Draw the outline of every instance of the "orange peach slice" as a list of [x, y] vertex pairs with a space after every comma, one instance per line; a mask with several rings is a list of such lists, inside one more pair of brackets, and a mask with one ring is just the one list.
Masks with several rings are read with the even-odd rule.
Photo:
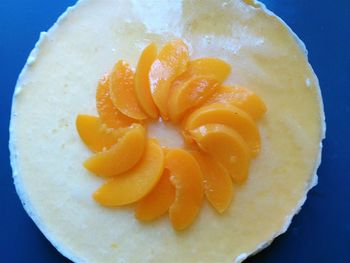
[[252, 156], [255, 156], [259, 153], [261, 145], [261, 141], [259, 131], [253, 119], [247, 113], [233, 105], [226, 105], [219, 103], [214, 103], [200, 108], [190, 114], [185, 123], [185, 135], [186, 137], [186, 132], [193, 129], [206, 124], [223, 124], [231, 127], [237, 131], [241, 137], [245, 140], [249, 147]]
[[218, 87], [219, 83], [216, 79], [203, 76], [195, 76], [177, 87], [170, 92], [168, 107], [170, 119], [174, 122], [179, 122], [186, 112], [187, 112], [195, 107], [197, 107], [204, 103], [214, 93]]
[[216, 79], [217, 81], [221, 83], [225, 81], [231, 72], [231, 66], [226, 62], [220, 59], [207, 57], [208, 58], [201, 58], [193, 60], [188, 63], [188, 69], [174, 81], [183, 81], [188, 79], [194, 76], [205, 76]]
[[171, 206], [169, 210], [169, 216], [174, 229], [178, 230], [182, 230], [190, 226], [197, 216], [202, 203], [203, 195], [202, 177], [200, 168], [197, 162], [192, 155], [184, 150], [178, 149], [173, 149], [168, 151], [165, 158], [165, 168], [169, 170], [172, 175], [171, 180], [176, 190], [176, 195], [174, 203]]
[[126, 62], [121, 60], [115, 66], [111, 74], [110, 89], [112, 102], [117, 109], [125, 115], [133, 119], [142, 120], [147, 118], [147, 116], [141, 109], [136, 96], [135, 91], [134, 73], [130, 66]]
[[233, 197], [233, 185], [232, 180], [227, 170], [219, 163], [210, 156], [201, 152], [195, 151], [191, 153], [194, 156], [201, 168], [203, 177], [204, 192], [207, 199], [210, 203], [216, 210], [219, 213], [223, 213], [227, 209], [231, 202]]
[[103, 123], [105, 123], [108, 127], [113, 128], [126, 127], [132, 124], [135, 120], [131, 119], [120, 112], [114, 105], [110, 97], [110, 79], [109, 75], [105, 75], [99, 82], [96, 95], [96, 105], [98, 113]]
[[144, 112], [151, 118], [154, 119], [158, 118], [159, 113], [157, 108], [154, 103], [151, 93], [150, 88], [149, 72], [151, 67], [157, 56], [157, 46], [153, 43], [149, 44], [143, 51], [141, 55], [136, 69], [135, 78], [135, 93], [139, 103]]
[[170, 171], [165, 169], [161, 178], [157, 184], [151, 192], [139, 201], [139, 203], [137, 204], [135, 216], [138, 220], [143, 221], [150, 221], [154, 220], [158, 218], [168, 211], [169, 208], [175, 199], [175, 189], [170, 180]]
[[130, 204], [138, 201], [147, 195], [156, 185], [160, 179], [163, 171], [164, 163], [164, 157], [162, 149], [158, 143], [153, 140], [148, 140], [145, 153], [138, 164], [130, 170], [125, 173], [115, 177], [109, 180], [96, 191], [93, 196], [96, 201], [102, 205], [107, 206], [120, 206]]
[[96, 154], [85, 161], [84, 164], [85, 168], [94, 173], [98, 175], [106, 177], [118, 175], [132, 168], [141, 158], [144, 151], [146, 139], [146, 132], [143, 126], [139, 124], [133, 124], [130, 128], [118, 141], [118, 142], [109, 149], [105, 151]]
[[79, 135], [82, 140], [89, 149], [94, 152], [99, 152], [105, 149], [109, 148], [117, 142], [120, 137], [124, 134], [125, 129], [115, 129], [107, 128], [98, 117], [91, 116], [87, 115], [78, 115], [76, 122], [76, 127]]
[[261, 118], [263, 114], [267, 111], [266, 105], [265, 104], [260, 97], [253, 92], [245, 88], [236, 86], [221, 86], [218, 90], [207, 102], [207, 104], [218, 102], [227, 104], [231, 104], [245, 111], [255, 120], [257, 120]]
[[182, 74], [175, 79], [171, 86], [170, 95], [170, 99], [172, 98], [173, 94], [179, 87], [183, 86], [185, 82], [197, 77], [205, 77], [209, 79], [214, 79], [220, 84], [226, 80], [231, 71], [231, 68], [229, 64], [222, 60], [214, 58], [199, 58], [201, 59], [196, 59], [192, 61], [189, 61], [187, 70]]
[[190, 131], [192, 137], [203, 151], [209, 154], [226, 168], [236, 184], [237, 183], [241, 183], [246, 180], [248, 174], [250, 159], [249, 149], [243, 138], [233, 129], [225, 125], [219, 124], [207, 124]]
[[185, 43], [181, 40], [174, 40], [167, 43], [161, 50], [157, 58], [153, 63], [149, 72], [150, 86], [151, 91], [154, 103], [155, 103], [164, 119], [168, 119], [167, 104], [168, 96], [171, 84], [175, 78], [181, 74], [186, 70], [189, 59], [189, 53], [188, 48]]

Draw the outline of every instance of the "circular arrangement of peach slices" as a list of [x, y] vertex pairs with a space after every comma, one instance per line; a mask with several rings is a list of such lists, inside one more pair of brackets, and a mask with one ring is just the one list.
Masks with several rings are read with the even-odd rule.
[[[229, 64], [222, 60], [214, 58], [203, 58], [190, 60], [188, 47], [182, 40], [176, 39], [165, 44], [158, 54], [155, 43], [150, 44], [143, 50], [135, 71], [124, 61], [117, 62], [110, 74], [105, 75], [100, 81], [97, 88], [96, 101], [98, 116], [78, 115], [76, 122], [77, 130], [82, 140], [94, 154], [84, 162], [84, 167], [91, 172], [107, 180], [93, 195], [94, 200], [103, 206], [116, 207], [136, 203], [136, 219], [143, 221], [153, 221], [168, 212], [174, 229], [181, 230], [191, 225], [199, 213], [204, 197], [218, 213], [223, 213], [231, 203], [234, 193], [234, 186], [244, 183], [248, 176], [250, 160], [258, 154], [260, 149], [260, 136], [256, 123], [266, 111], [265, 103], [255, 94], [246, 88], [222, 85], [231, 72]], [[147, 138], [147, 124], [160, 119], [177, 125], [181, 130], [185, 145], [183, 149], [162, 147], [155, 138]]]

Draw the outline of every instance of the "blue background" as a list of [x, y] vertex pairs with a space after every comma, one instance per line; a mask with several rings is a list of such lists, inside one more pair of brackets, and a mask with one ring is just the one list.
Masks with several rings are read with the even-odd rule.
[[[309, 59], [320, 81], [324, 100], [327, 122], [327, 138], [324, 142], [322, 165], [319, 169], [319, 185], [310, 192], [306, 203], [301, 211], [294, 219], [287, 233], [277, 238], [270, 247], [247, 261], [251, 263], [258, 262], [350, 262], [350, 171], [349, 166], [350, 158], [350, 126], [349, 121], [350, 103], [350, 0], [263, 0], [267, 7], [283, 18], [305, 43], [309, 51]], [[24, 65], [30, 51], [38, 39], [40, 31], [46, 31], [67, 7], [74, 4], [75, 0], [44, 1], [40, 0], [0, 0], [0, 126], [0, 262], [69, 262], [54, 249], [37, 228], [24, 211], [13, 186], [9, 162], [8, 141], [8, 128], [12, 95], [18, 74]]]

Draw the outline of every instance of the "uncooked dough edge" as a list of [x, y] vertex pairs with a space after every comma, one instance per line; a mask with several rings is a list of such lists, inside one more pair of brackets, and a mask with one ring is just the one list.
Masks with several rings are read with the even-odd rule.
[[309, 62], [307, 49], [304, 43], [288, 25], [277, 15], [267, 8], [265, 4], [257, 0], [254, 0], [254, 3], [260, 5], [257, 7], [251, 6], [251, 8], [260, 9], [268, 15], [277, 19], [281, 24], [287, 28], [290, 34], [291, 34], [301, 50], [303, 52], [307, 59], [308, 66], [314, 78], [315, 82], [315, 87], [317, 88], [318, 98], [320, 108], [321, 126], [321, 131], [320, 146], [318, 155], [315, 164], [313, 174], [310, 179], [308, 183], [304, 192], [304, 195], [298, 204], [292, 212], [286, 217], [285, 222], [282, 228], [269, 239], [268, 241], [264, 242], [257, 246], [255, 250], [249, 252], [245, 252], [239, 255], [234, 259], [234, 263], [239, 263], [243, 261], [249, 257], [254, 255], [258, 253], [267, 247], [272, 243], [275, 238], [281, 235], [286, 232], [292, 222], [293, 217], [298, 214], [307, 199], [307, 195], [310, 190], [318, 184], [318, 178], [317, 171], [321, 163], [322, 155], [322, 150], [323, 146], [322, 142], [325, 138], [326, 134], [326, 126], [324, 108], [321, 91], [318, 78]]
[[[46, 32], [41, 32], [40, 37], [34, 48], [29, 55], [26, 63], [19, 76], [13, 95], [11, 116], [9, 132], [10, 136], [9, 144], [10, 156], [10, 161], [12, 169], [14, 183], [17, 193], [26, 212], [43, 234], [60, 253], [67, 258], [75, 262], [85, 262], [82, 260], [75, 256], [73, 252], [72, 252], [62, 244], [59, 244], [46, 228], [46, 227], [41, 221], [30, 202], [30, 200], [22, 189], [21, 182], [18, 177], [19, 172], [17, 170], [17, 157], [16, 150], [13, 139], [13, 124], [17, 114], [14, 112], [16, 96], [21, 92], [21, 84], [23, 76], [27, 70], [36, 59], [40, 51], [40, 47], [44, 44], [48, 35], [53, 33], [59, 25], [69, 14], [73, 10], [83, 1], [79, 0], [74, 6], [68, 7], [66, 11], [62, 14], [51, 28]], [[286, 232], [293, 218], [301, 209], [306, 200], [306, 196], [310, 189], [317, 185], [318, 177], [316, 172], [321, 162], [322, 150], [322, 142], [325, 137], [326, 127], [323, 102], [318, 78], [309, 62], [308, 65], [316, 82], [316, 87], [318, 92], [320, 109], [322, 130], [319, 153], [314, 168], [314, 175], [310, 180], [305, 190], [305, 194], [291, 214], [286, 217], [285, 223], [279, 232], [275, 233], [269, 240], [259, 245], [252, 251], [242, 253], [235, 258], [234, 263], [239, 263], [251, 256], [254, 255], [270, 245], [276, 237]], [[268, 15], [276, 18], [286, 27], [300, 47], [307, 58], [308, 54], [305, 44], [302, 41], [283, 20], [271, 11], [266, 8], [265, 4], [255, 0], [260, 5], [260, 7], [250, 7], [260, 9]]]
[[83, 260], [78, 258], [69, 248], [64, 246], [64, 244], [60, 244], [48, 230], [45, 225], [40, 218], [34, 207], [32, 206], [31, 202], [26, 193], [23, 189], [22, 182], [18, 176], [20, 173], [17, 168], [17, 157], [16, 148], [14, 143], [13, 132], [13, 126], [15, 121], [16, 115], [15, 108], [16, 98], [21, 92], [22, 88], [21, 83], [22, 85], [23, 78], [29, 67], [31, 67], [33, 63], [35, 63], [38, 56], [41, 50], [41, 46], [45, 44], [49, 35], [53, 33], [60, 24], [81, 2], [81, 0], [79, 0], [76, 4], [67, 8], [65, 12], [61, 14], [57, 21], [54, 24], [47, 32], [41, 32], [39, 39], [35, 45], [34, 49], [30, 53], [26, 62], [18, 78], [15, 89], [13, 94], [12, 103], [11, 116], [9, 130], [10, 139], [9, 140], [10, 162], [12, 168], [12, 172], [15, 188], [17, 193], [24, 208], [26, 212], [36, 225], [42, 233], [56, 249], [60, 253], [65, 257], [75, 262], [84, 262]]

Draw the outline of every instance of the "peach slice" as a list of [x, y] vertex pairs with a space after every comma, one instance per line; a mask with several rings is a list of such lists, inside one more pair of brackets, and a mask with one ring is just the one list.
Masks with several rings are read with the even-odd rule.
[[112, 102], [117, 109], [125, 115], [131, 118], [138, 120], [142, 120], [147, 118], [147, 115], [142, 111], [135, 93], [135, 88], [134, 73], [130, 66], [125, 61], [119, 60], [115, 66], [111, 74], [110, 89]]
[[236, 106], [241, 109], [245, 111], [255, 120], [257, 120], [261, 118], [263, 114], [267, 111], [266, 105], [265, 104], [260, 97], [253, 92], [245, 88], [237, 86], [221, 86], [218, 90], [207, 102], [207, 104], [215, 103], [217, 102], [229, 104]]
[[235, 183], [241, 183], [246, 180], [248, 174], [250, 159], [249, 149], [243, 138], [233, 129], [228, 126], [220, 124], [207, 124], [190, 131], [192, 137], [203, 151], [210, 155], [226, 168], [233, 179]]
[[193, 151], [192, 154], [195, 158], [201, 168], [203, 177], [204, 192], [207, 199], [210, 203], [216, 210], [219, 213], [223, 213], [227, 209], [231, 202], [233, 197], [233, 185], [232, 180], [227, 170], [219, 163], [210, 156], [204, 153], [196, 151]]
[[261, 141], [259, 131], [253, 119], [247, 113], [233, 105], [227, 105], [219, 103], [214, 103], [200, 108], [190, 114], [185, 123], [184, 130], [185, 128], [184, 136], [186, 136], [186, 132], [193, 129], [206, 124], [223, 124], [231, 127], [236, 130], [249, 146], [251, 154], [254, 157], [259, 153], [261, 145]]
[[117, 143], [118, 139], [123, 135], [125, 130], [120, 128], [121, 129], [115, 129], [107, 128], [98, 117], [91, 116], [87, 115], [78, 115], [76, 122], [76, 127], [79, 135], [82, 140], [89, 149], [94, 152], [99, 152], [104, 149], [108, 149], [113, 145]]
[[201, 206], [203, 197], [202, 174], [199, 165], [193, 156], [185, 150], [179, 149], [170, 149], [166, 155], [165, 160], [165, 168], [169, 170], [172, 175], [171, 180], [172, 183], [175, 187], [176, 191], [176, 195], [174, 203], [171, 206], [169, 210], [169, 216], [174, 229], [178, 230], [182, 230], [190, 226], [197, 216]]
[[113, 128], [126, 127], [131, 125], [136, 120], [131, 119], [120, 112], [114, 105], [110, 97], [110, 79], [109, 75], [105, 75], [99, 82], [96, 95], [96, 105], [98, 113], [103, 123], [105, 123], [108, 127]]
[[151, 192], [139, 201], [139, 203], [137, 204], [135, 216], [138, 220], [143, 221], [150, 221], [154, 220], [158, 218], [168, 211], [169, 208], [175, 199], [175, 189], [170, 180], [170, 171], [165, 169], [161, 178], [157, 184]]
[[187, 65], [189, 60], [189, 53], [188, 48], [185, 43], [181, 40], [174, 40], [167, 43], [161, 50], [156, 59], [153, 63], [149, 72], [150, 86], [151, 91], [154, 103], [155, 103], [164, 119], [168, 119], [167, 104], [168, 96], [171, 84], [175, 78], [181, 74], [187, 69]]
[[105, 151], [98, 153], [91, 157], [87, 159], [84, 163], [84, 167], [90, 171], [98, 175], [106, 177], [118, 175], [132, 168], [141, 158], [144, 151], [146, 139], [146, 132], [144, 127], [139, 124], [132, 125], [118, 141], [118, 142], [109, 149]]
[[220, 59], [207, 57], [208, 58], [201, 58], [189, 61], [187, 70], [174, 81], [183, 81], [188, 79], [194, 76], [205, 76], [216, 79], [217, 81], [221, 83], [225, 81], [231, 72], [231, 66], [226, 62]]
[[130, 204], [138, 201], [147, 195], [156, 185], [160, 179], [164, 168], [164, 159], [163, 150], [157, 142], [153, 140], [148, 140], [145, 153], [138, 164], [130, 170], [125, 173], [110, 179], [93, 194], [95, 200], [102, 205], [107, 206], [120, 206]]
[[186, 112], [187, 112], [195, 107], [197, 107], [204, 103], [214, 93], [218, 87], [219, 83], [216, 79], [203, 76], [195, 76], [186, 81], [171, 91], [169, 98], [168, 108], [169, 112], [170, 119], [174, 122], [179, 122]]
[[155, 60], [157, 56], [157, 46], [153, 43], [149, 44], [143, 51], [141, 55], [136, 69], [135, 78], [135, 93], [139, 103], [144, 112], [151, 118], [154, 119], [158, 118], [159, 113], [157, 108], [153, 101], [152, 94], [151, 96], [150, 86], [149, 73], [151, 66]]

